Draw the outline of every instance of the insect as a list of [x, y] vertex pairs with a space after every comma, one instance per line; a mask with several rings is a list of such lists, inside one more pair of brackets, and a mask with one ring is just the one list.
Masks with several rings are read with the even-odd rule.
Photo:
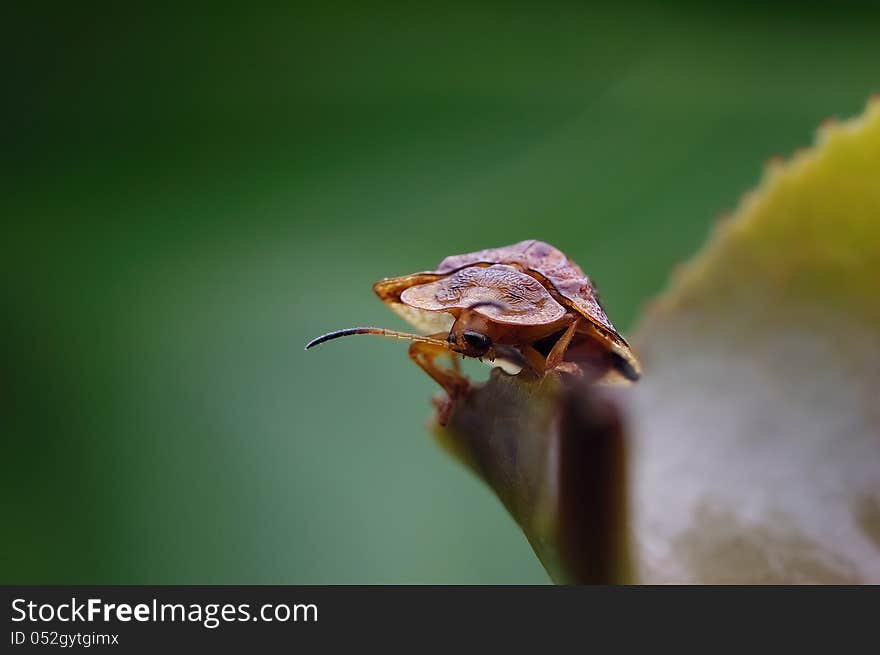
[[[513, 245], [444, 258], [436, 270], [380, 280], [372, 286], [378, 297], [422, 334], [372, 327], [348, 328], [323, 335], [306, 344], [306, 349], [336, 338], [359, 334], [372, 334], [411, 341], [409, 356], [447, 392], [447, 400], [439, 406], [438, 421], [445, 425], [457, 400], [467, 393], [471, 383], [460, 371], [459, 356], [491, 361], [510, 371], [518, 371], [539, 377], [551, 371], [579, 376], [593, 382], [637, 381], [641, 373], [637, 358], [606, 316], [590, 279], [558, 249], [542, 241], [528, 240]], [[451, 358], [451, 365], [441, 365], [437, 359]]]

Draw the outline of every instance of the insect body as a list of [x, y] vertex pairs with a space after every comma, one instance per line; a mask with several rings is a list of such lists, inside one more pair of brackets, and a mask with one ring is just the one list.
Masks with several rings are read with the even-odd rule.
[[[414, 334], [373, 327], [351, 328], [325, 334], [306, 345], [307, 349], [331, 339], [356, 334], [373, 334], [410, 340], [409, 356], [447, 391], [449, 399], [440, 409], [439, 422], [445, 423], [457, 399], [469, 389], [469, 381], [459, 371], [457, 356], [485, 359], [539, 376], [552, 371], [582, 376], [591, 381], [635, 381], [641, 376], [639, 363], [626, 341], [618, 334], [598, 302], [595, 289], [587, 276], [559, 250], [541, 241], [528, 240], [509, 246], [447, 257], [433, 271], [380, 280], [373, 287], [380, 299], [423, 334]], [[452, 357], [452, 367], [442, 366], [435, 361], [441, 356]]]

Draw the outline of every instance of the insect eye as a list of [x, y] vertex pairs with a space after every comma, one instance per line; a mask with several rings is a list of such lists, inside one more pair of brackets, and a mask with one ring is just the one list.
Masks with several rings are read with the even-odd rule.
[[476, 350], [481, 351], [486, 351], [491, 347], [492, 343], [490, 338], [483, 333], [472, 330], [466, 330], [461, 334], [467, 344]]

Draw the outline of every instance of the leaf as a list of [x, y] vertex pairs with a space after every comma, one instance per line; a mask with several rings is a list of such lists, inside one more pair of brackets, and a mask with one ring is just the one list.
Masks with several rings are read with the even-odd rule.
[[642, 382], [629, 389], [567, 388], [555, 380], [529, 381], [495, 372], [487, 384], [471, 392], [445, 429], [436, 428], [437, 439], [490, 485], [522, 528], [551, 577], [558, 582], [841, 582], [880, 582], [880, 101], [875, 100], [861, 119], [822, 127], [817, 147], [770, 167], [759, 189], [746, 197], [736, 215], [722, 223], [703, 252], [681, 272], [643, 320], [634, 342], [646, 368]]
[[718, 227], [706, 249], [682, 272], [644, 320], [635, 342], [645, 367], [644, 381], [630, 394], [633, 429], [633, 524], [643, 579], [652, 582], [880, 582], [880, 280], [880, 101], [874, 100], [862, 118], [821, 128], [816, 148], [797, 154], [788, 164], [772, 164], [758, 190], [746, 197], [736, 215]]
[[555, 375], [539, 381], [510, 376], [496, 368], [486, 385], [471, 392], [456, 409], [448, 428], [434, 428], [440, 443], [490, 485], [519, 524], [548, 573], [558, 583], [606, 583], [628, 581], [631, 577], [627, 531], [625, 445], [618, 406], [597, 389], [578, 385], [563, 385]]

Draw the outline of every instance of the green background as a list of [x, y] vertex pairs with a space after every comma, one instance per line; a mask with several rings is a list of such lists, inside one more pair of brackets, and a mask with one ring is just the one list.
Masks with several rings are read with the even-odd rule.
[[821, 119], [855, 114], [880, 86], [880, 18], [871, 5], [781, 3], [768, 13], [760, 3], [625, 3], [591, 6], [574, 3], [436, 3], [419, 8], [335, 3], [272, 10], [219, 4], [192, 10], [123, 7], [66, 10], [46, 5], [3, 19], [2, 194], [3, 237], [0, 243], [0, 422], [2, 433], [2, 583], [544, 583], [548, 579], [514, 523], [487, 489], [437, 448], [425, 431], [434, 384], [407, 360], [405, 343], [365, 338], [341, 341], [304, 353], [303, 343], [324, 331], [358, 324], [404, 327], [370, 292], [373, 280], [430, 268], [446, 255], [538, 237], [562, 248], [596, 279], [611, 318], [624, 332], [633, 325], [641, 304], [664, 286], [675, 265], [696, 250], [714, 223], [759, 178], [764, 161], [808, 144]]

